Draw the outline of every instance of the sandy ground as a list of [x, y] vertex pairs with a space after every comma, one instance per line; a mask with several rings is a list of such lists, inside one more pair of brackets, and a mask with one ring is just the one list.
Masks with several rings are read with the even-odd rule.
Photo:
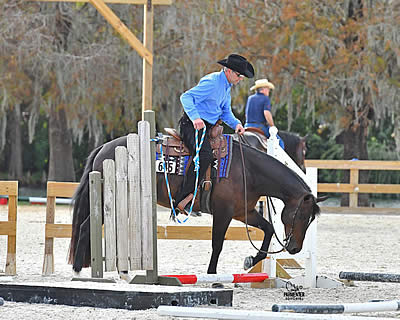
[[[337, 279], [340, 271], [400, 273], [400, 235], [399, 231], [400, 216], [380, 215], [358, 215], [322, 214], [318, 219], [318, 274]], [[41, 276], [44, 248], [44, 236], [45, 206], [18, 206], [17, 247], [17, 276], [12, 278], [12, 283], [31, 282], [40, 282], [45, 285], [57, 282], [69, 281], [72, 276], [71, 266], [66, 263], [69, 239], [55, 239], [55, 275], [45, 277]], [[173, 319], [169, 317], [158, 316], [155, 309], [143, 311], [132, 311], [113, 309], [103, 309], [36, 304], [16, 303], [6, 301], [0, 308], [0, 319]], [[211, 251], [211, 241], [158, 240], [159, 274], [179, 273], [184, 274], [206, 272]], [[391, 300], [400, 300], [400, 284], [391, 283], [357, 282], [356, 286], [331, 289], [304, 289], [305, 297], [302, 303], [338, 303], [365, 302], [376, 299]], [[233, 308], [263, 311], [269, 311], [274, 303], [287, 303], [284, 297], [285, 289], [252, 289], [246, 285], [238, 286], [229, 284], [224, 287], [233, 289]], [[247, 241], [226, 241], [219, 262], [218, 273], [242, 273], [243, 259], [249, 255], [254, 255], [255, 251]], [[71, 212], [69, 207], [57, 205], [56, 223], [71, 223]], [[0, 272], [4, 272], [6, 249], [6, 236], [0, 236]], [[357, 314], [386, 318], [400, 318], [400, 312], [376, 312], [365, 314]], [[207, 215], [189, 219], [189, 224], [211, 225], [211, 218]], [[159, 213], [158, 222], [164, 224], [170, 223], [166, 211]], [[0, 219], [5, 221], [7, 207], [0, 205]], [[106, 273], [105, 277], [116, 277], [116, 274]], [[82, 275], [89, 275], [90, 271], [86, 269]], [[209, 284], [195, 286], [209, 288]]]

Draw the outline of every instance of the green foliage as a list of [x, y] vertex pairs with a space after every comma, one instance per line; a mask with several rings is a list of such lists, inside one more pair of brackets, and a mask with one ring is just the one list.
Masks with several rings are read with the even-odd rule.
[[28, 172], [27, 177], [28, 181], [25, 182], [32, 185], [38, 185], [42, 183], [43, 174], [47, 174], [48, 170], [49, 154], [48, 131], [48, 124], [47, 117], [42, 114], [39, 118], [36, 128], [35, 136], [31, 144], [28, 141], [27, 127], [27, 123], [24, 123], [22, 128], [23, 132], [23, 164], [24, 172]]

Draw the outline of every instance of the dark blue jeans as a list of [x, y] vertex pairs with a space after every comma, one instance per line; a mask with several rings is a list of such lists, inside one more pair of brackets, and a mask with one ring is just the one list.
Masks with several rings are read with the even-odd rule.
[[[203, 143], [199, 153], [199, 183], [204, 179], [205, 173], [207, 169], [213, 160], [213, 156], [211, 146], [209, 140], [209, 134], [210, 130], [213, 125], [205, 121], [206, 127], [206, 135]], [[189, 148], [190, 152], [194, 158], [196, 150], [195, 139], [195, 130], [192, 122], [185, 113], [179, 121], [180, 133], [181, 137], [186, 146]], [[177, 205], [189, 194], [194, 192], [195, 186], [196, 174], [194, 170], [194, 162], [192, 161], [189, 167], [186, 172], [183, 183], [180, 189], [175, 197], [175, 204]], [[198, 144], [200, 142], [204, 129], [198, 131]]]

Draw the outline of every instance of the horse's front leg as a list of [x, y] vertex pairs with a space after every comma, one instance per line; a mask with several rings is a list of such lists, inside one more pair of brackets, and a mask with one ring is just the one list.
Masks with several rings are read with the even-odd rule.
[[217, 265], [219, 256], [222, 250], [224, 240], [226, 232], [232, 219], [231, 215], [226, 214], [226, 210], [224, 210], [223, 214], [214, 213], [213, 216], [212, 239], [212, 253], [209, 265], [207, 272], [209, 274], [217, 274]]
[[[260, 261], [267, 257], [267, 252], [273, 233], [273, 229], [272, 225], [259, 214], [255, 208], [248, 213], [247, 221], [249, 225], [263, 230], [264, 234], [264, 238], [260, 249], [255, 257], [251, 256], [246, 257], [244, 263], [244, 269], [246, 270], [256, 265]], [[241, 221], [244, 222], [246, 221]]]

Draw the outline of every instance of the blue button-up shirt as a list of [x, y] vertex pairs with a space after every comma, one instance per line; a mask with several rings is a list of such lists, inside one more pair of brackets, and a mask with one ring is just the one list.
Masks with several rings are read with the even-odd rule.
[[209, 74], [200, 79], [199, 83], [194, 87], [182, 94], [180, 98], [182, 104], [185, 112], [192, 121], [196, 119], [200, 118], [212, 124], [214, 124], [220, 119], [233, 129], [241, 122], [233, 115], [231, 108], [231, 95], [230, 95], [232, 84], [229, 83], [224, 72], [220, 71]]

